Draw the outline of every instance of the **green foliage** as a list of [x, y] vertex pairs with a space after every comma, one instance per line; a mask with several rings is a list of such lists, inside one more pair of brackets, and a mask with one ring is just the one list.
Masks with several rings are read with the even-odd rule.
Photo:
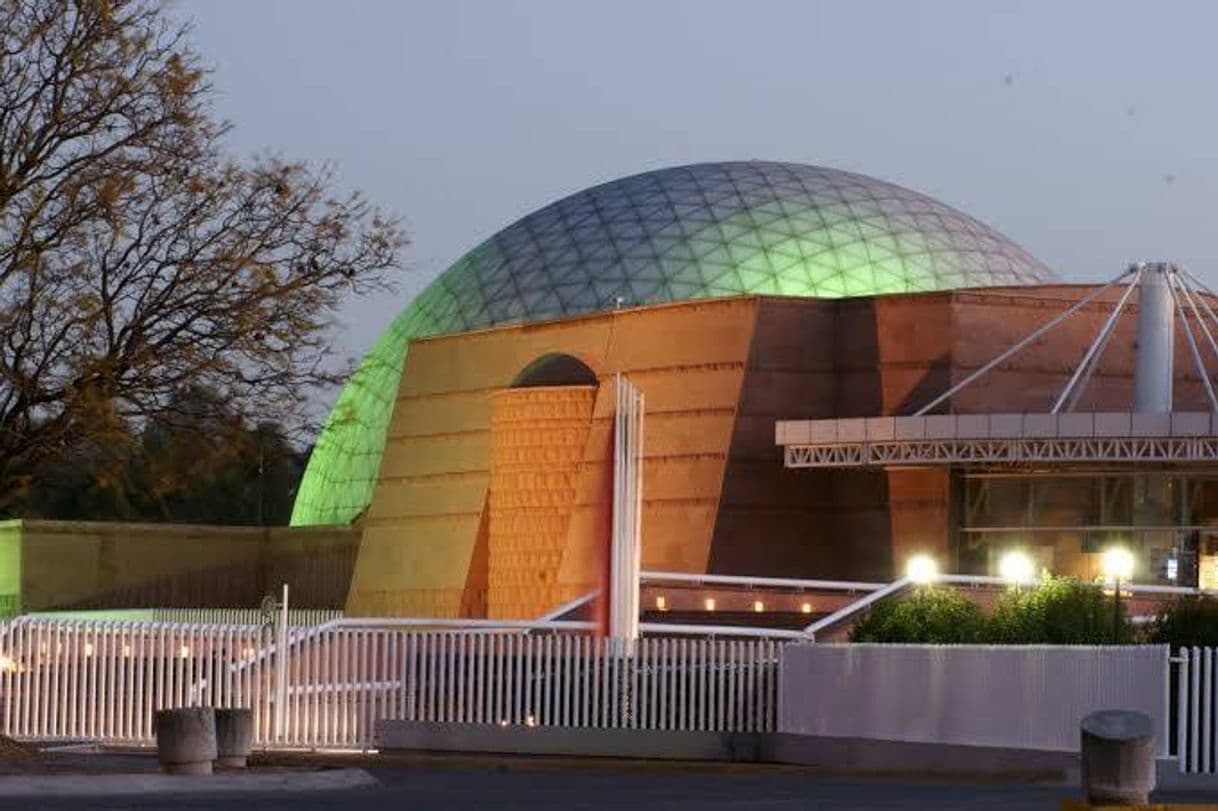
[[904, 599], [881, 602], [855, 627], [851, 637], [854, 642], [947, 644], [975, 643], [981, 641], [986, 625], [986, 617], [977, 605], [956, 591], [933, 587], [921, 587]]
[[1218, 646], [1218, 599], [1208, 596], [1191, 596], [1181, 598], [1159, 615], [1150, 632], [1149, 639], [1153, 643], [1170, 645], [1174, 649], [1185, 646]]
[[[992, 615], [987, 617], [980, 607], [958, 591], [942, 588], [924, 587], [901, 599], [881, 602], [855, 627], [851, 639], [856, 642], [954, 644], [975, 643], [1016, 644], [1113, 644], [1114, 605], [1111, 595], [1106, 595], [1100, 586], [1065, 577], [1047, 577], [1034, 587], [1008, 590], [999, 599]], [[1124, 644], [1136, 641], [1123, 604], [1116, 640]], [[1218, 619], [1218, 607], [1211, 606], [1210, 620]], [[1214, 633], [1218, 638], [1218, 624], [1214, 624]]]
[[1033, 588], [1010, 589], [1000, 597], [989, 622], [986, 635], [987, 641], [1002, 644], [1112, 644], [1116, 641], [1127, 644], [1134, 641], [1133, 630], [1127, 619], [1126, 606], [1122, 603], [1120, 623], [1115, 636], [1113, 631], [1114, 608], [1112, 595], [1106, 595], [1100, 586], [1083, 582], [1073, 578], [1048, 576]]
[[287, 522], [305, 456], [292, 447], [280, 426], [269, 422], [250, 427], [212, 393], [198, 387], [181, 392], [172, 403], [173, 412], [148, 421], [140, 433], [115, 431], [104, 440], [82, 440], [73, 447], [70, 457], [50, 459], [36, 469], [27, 490], [0, 512], [16, 517], [73, 520], [141, 521], [241, 525], [282, 525]]

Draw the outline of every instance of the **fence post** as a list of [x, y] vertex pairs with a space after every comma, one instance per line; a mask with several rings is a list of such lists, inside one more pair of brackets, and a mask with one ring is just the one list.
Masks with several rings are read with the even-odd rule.
[[1187, 690], [1189, 671], [1189, 652], [1187, 648], [1181, 646], [1179, 653], [1177, 679], [1177, 754], [1179, 773], [1188, 773], [1187, 727], [1188, 721], [1188, 695]]
[[283, 741], [287, 691], [288, 627], [288, 609], [289, 589], [288, 584], [283, 583], [282, 600], [280, 607], [277, 645], [276, 670], [275, 708], [274, 719], [274, 738], [278, 743]]

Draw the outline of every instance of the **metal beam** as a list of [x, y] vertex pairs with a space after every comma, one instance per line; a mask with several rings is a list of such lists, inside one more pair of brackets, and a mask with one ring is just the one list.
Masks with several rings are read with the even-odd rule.
[[1018, 465], [1054, 463], [1133, 463], [1137, 462], [1186, 463], [1218, 463], [1218, 437], [1205, 437], [996, 439], [954, 439], [875, 442], [846, 442], [816, 445], [786, 445], [784, 454], [786, 468], [919, 467], [949, 465]]

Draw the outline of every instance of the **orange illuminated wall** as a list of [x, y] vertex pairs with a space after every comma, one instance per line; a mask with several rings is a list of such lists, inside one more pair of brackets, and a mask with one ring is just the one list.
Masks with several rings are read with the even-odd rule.
[[[537, 615], [597, 587], [607, 543], [614, 373], [625, 373], [646, 395], [643, 534], [643, 567], [701, 573], [706, 570], [740, 391], [760, 299], [738, 298], [650, 307], [518, 327], [507, 327], [412, 342], [408, 357], [346, 607], [351, 615], [458, 616], [503, 613], [514, 604]], [[593, 371], [598, 379], [582, 443], [577, 452], [576, 418], [561, 441], [546, 449], [569, 474], [573, 457], [578, 460], [573, 481], [564, 475], [545, 505], [496, 498], [495, 482], [519, 474], [494, 463], [509, 442], [536, 435], [526, 412], [553, 407], [547, 396], [512, 392], [513, 381], [536, 360], [552, 353], [571, 355]], [[524, 538], [514, 521], [531, 508], [546, 516], [545, 529], [534, 536], [543, 572], [552, 572], [555, 552], [560, 552], [554, 586], [535, 589], [526, 606], [520, 593]], [[515, 426], [505, 417], [509, 403], [523, 419]], [[540, 500], [540, 490], [532, 487], [518, 498]], [[565, 536], [559, 544], [555, 531], [565, 521]]]
[[564, 595], [559, 584], [559, 572], [566, 546], [597, 389], [589, 386], [502, 389], [492, 395], [490, 472], [488, 498], [488, 617], [507, 618], [538, 616], [560, 604]]

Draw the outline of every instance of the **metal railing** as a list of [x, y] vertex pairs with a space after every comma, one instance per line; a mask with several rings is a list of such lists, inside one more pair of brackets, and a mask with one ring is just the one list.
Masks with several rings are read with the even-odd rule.
[[[152, 608], [148, 609], [93, 609], [35, 612], [29, 616], [37, 618], [58, 620], [131, 621], [236, 625], [262, 625], [273, 618], [260, 609], [255, 608]], [[335, 609], [307, 609], [293, 608], [288, 611], [288, 623], [290, 627], [314, 626], [342, 619], [345, 612]], [[275, 611], [274, 618], [279, 616]]]
[[519, 627], [424, 629], [407, 625], [345, 620], [314, 628], [296, 629], [281, 652], [260, 626], [38, 619], [26, 617], [0, 626], [0, 732], [19, 739], [151, 744], [153, 713], [160, 708], [197, 705], [250, 707], [254, 711], [256, 745], [269, 748], [371, 748], [377, 720], [718, 731], [771, 731], [776, 728], [778, 659], [782, 643], [772, 639], [638, 639], [628, 652], [611, 640], [593, 638], [578, 627], [541, 634]]
[[1211, 647], [1179, 648], [1179, 655], [1172, 660], [1176, 665], [1176, 752], [1180, 773], [1218, 774], [1218, 650]]

